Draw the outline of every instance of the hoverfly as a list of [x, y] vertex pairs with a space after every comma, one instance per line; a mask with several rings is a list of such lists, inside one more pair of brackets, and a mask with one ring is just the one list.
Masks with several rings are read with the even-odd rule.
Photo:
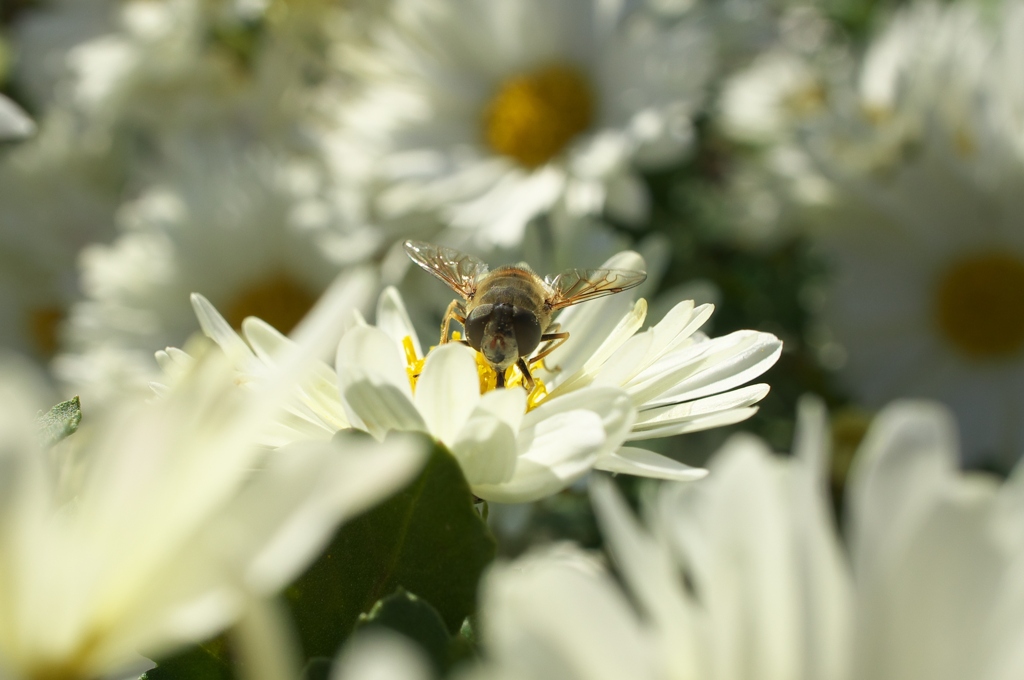
[[[454, 249], [419, 241], [407, 240], [403, 245], [411, 260], [445, 283], [461, 296], [449, 305], [443, 318], [441, 343], [450, 342], [450, 324], [453, 319], [464, 327], [466, 338], [463, 342], [481, 353], [497, 374], [497, 386], [504, 387], [506, 369], [515, 364], [522, 373], [526, 390], [532, 390], [535, 383], [529, 369], [567, 340], [569, 335], [552, 322], [552, 316], [557, 310], [588, 300], [620, 292], [637, 286], [646, 279], [646, 272], [614, 269], [570, 269], [543, 279], [524, 263], [503, 266], [491, 271], [486, 264], [477, 258]], [[535, 355], [530, 355], [545, 343]]]

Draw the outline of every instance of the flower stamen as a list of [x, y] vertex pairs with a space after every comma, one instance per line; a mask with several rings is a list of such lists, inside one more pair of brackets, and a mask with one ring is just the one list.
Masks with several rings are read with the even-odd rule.
[[244, 319], [250, 316], [258, 317], [283, 333], [289, 333], [312, 307], [317, 298], [309, 289], [284, 272], [276, 272], [261, 280], [252, 283], [234, 297], [224, 308], [224, 317], [234, 329], [239, 329]]
[[[415, 393], [418, 379], [423, 370], [426, 358], [419, 358], [412, 340], [410, 336], [405, 336], [402, 341], [402, 345], [405, 356], [406, 369], [412, 391]], [[474, 356], [478, 375], [480, 395], [496, 389], [497, 385], [497, 374], [480, 352], [474, 352]], [[527, 399], [527, 411], [534, 409], [546, 398], [548, 393], [546, 387], [542, 381], [535, 377], [535, 384]], [[513, 366], [506, 370], [506, 387], [510, 389], [514, 387], [521, 387], [523, 383], [523, 376], [517, 367]], [[461, 334], [457, 331], [453, 331], [451, 338], [453, 342], [461, 341]], [[433, 345], [428, 352], [433, 350], [437, 347]]]
[[578, 69], [564, 64], [554, 64], [526, 73], [518, 74], [504, 81], [488, 104], [484, 114], [484, 140], [494, 152], [511, 158], [526, 168], [536, 168], [550, 161], [577, 135], [588, 129], [592, 124], [595, 106], [594, 95], [586, 78]]
[[1014, 255], [992, 252], [966, 257], [951, 264], [936, 284], [934, 316], [937, 325], [943, 336], [957, 349], [967, 356], [977, 359], [998, 359], [1018, 354], [1024, 347], [1024, 260]]
[[406, 369], [412, 391], [415, 392], [419, 375], [422, 373], [425, 362], [425, 358], [421, 359], [417, 355], [415, 347], [410, 336], [405, 336], [402, 341], [402, 346], [404, 351], [406, 364]]

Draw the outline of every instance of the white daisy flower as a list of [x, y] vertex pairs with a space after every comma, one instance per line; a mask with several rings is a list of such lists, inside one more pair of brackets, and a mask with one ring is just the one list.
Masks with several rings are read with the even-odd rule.
[[1018, 677], [1024, 670], [1019, 641], [1024, 631], [1024, 581], [1019, 568], [1024, 551], [1021, 514], [1024, 492], [1021, 475], [1002, 486], [990, 477], [958, 472], [956, 435], [949, 415], [936, 405], [903, 402], [881, 413], [858, 454], [847, 500], [849, 555], [843, 550], [824, 491], [828, 451], [824, 414], [802, 420], [796, 457], [777, 458], [757, 439], [738, 436], [711, 460], [709, 478], [693, 485], [663, 485], [647, 507], [646, 531], [606, 479], [592, 487], [600, 524], [621, 580], [614, 580], [597, 561], [578, 550], [564, 547], [493, 567], [483, 582], [480, 625], [488, 660], [466, 676], [470, 678], [675, 678], [791, 680], [795, 678], [898, 680]]
[[[732, 239], [745, 245], [765, 246], [792, 236], [805, 223], [807, 206], [820, 206], [829, 199], [830, 185], [798, 142], [802, 128], [825, 114], [836, 88], [847, 85], [851, 75], [853, 60], [844, 48], [827, 43], [822, 35], [809, 46], [796, 38], [803, 33], [805, 21], [798, 21], [747, 64], [724, 79], [716, 106], [715, 126], [727, 137], [745, 147], [733, 155], [731, 164], [721, 183], [716, 205], [725, 216], [721, 221]], [[786, 19], [777, 19], [780, 24], [788, 23]]]
[[[431, 352], [425, 361], [398, 295], [391, 288], [381, 297], [377, 327], [359, 324], [345, 333], [338, 347], [335, 377], [325, 365], [319, 366], [315, 380], [302, 385], [298, 394], [293, 394], [287, 418], [268, 427], [267, 443], [278, 444], [310, 438], [328, 440], [345, 425], [382, 438], [392, 430], [425, 432], [447, 446], [459, 462], [474, 493], [481, 498], [502, 502], [525, 502], [555, 493], [587, 473], [602, 456], [609, 455], [622, 443], [636, 415], [626, 394], [619, 389], [592, 387], [566, 399], [552, 400], [527, 413], [527, 395], [524, 389], [489, 390], [482, 394], [480, 369], [474, 351], [459, 344], [445, 345]], [[243, 323], [244, 343], [209, 303], [197, 296], [193, 300], [203, 329], [223, 348], [250, 346], [250, 360], [239, 367], [247, 381], [258, 380], [265, 368], [250, 365], [253, 360], [263, 363], [291, 341], [257, 318]]]
[[772, 143], [790, 134], [800, 120], [821, 111], [828, 93], [822, 75], [808, 59], [789, 51], [777, 49], [758, 56], [749, 67], [735, 74], [724, 83], [719, 103], [720, 126], [727, 135], [741, 141], [757, 144]]
[[[743, 421], [757, 411], [755, 406], [770, 390], [767, 384], [743, 385], [768, 370], [779, 359], [783, 343], [771, 333], [743, 330], [712, 339], [698, 330], [714, 312], [713, 304], [694, 305], [693, 300], [676, 304], [657, 324], [641, 332], [648, 306], [643, 298], [635, 303], [627, 296], [617, 295], [569, 308], [558, 319], [561, 330], [569, 332], [569, 339], [545, 359], [539, 374], [551, 398], [563, 395], [587, 385], [613, 385], [625, 389], [639, 413], [628, 440], [637, 441], [703, 430]], [[643, 461], [656, 454], [629, 446], [615, 454], [620, 468], [604, 467], [610, 471], [657, 476], [654, 469], [641, 473]], [[610, 259], [601, 268], [644, 270], [643, 259], [628, 251]]]
[[1024, 394], [1024, 237], [1019, 216], [1024, 210], [1024, 154], [1017, 121], [1024, 93], [1011, 84], [1023, 74], [1016, 31], [1024, 29], [1024, 3], [1008, 2], [999, 10], [999, 28], [976, 5], [919, 5], [902, 12], [865, 56], [854, 109], [838, 107], [808, 137], [808, 147], [833, 186], [833, 205], [826, 215], [821, 243], [835, 270], [832, 288], [823, 308], [823, 319], [847, 357], [841, 373], [852, 392], [870, 406], [878, 406], [899, 395], [941, 399], [956, 412], [966, 444], [966, 461], [1007, 468], [1024, 452], [1024, 435], [1018, 405]]
[[[734, 389], [768, 369], [778, 357], [781, 343], [771, 334], [740, 332], [712, 340], [695, 332], [711, 313], [710, 305], [694, 309], [692, 302], [680, 304], [656, 326], [637, 336], [647, 306], [643, 300], [634, 305], [622, 295], [624, 302], [588, 302], [561, 317], [571, 337], [536, 374], [537, 384], [529, 393], [521, 387], [522, 376], [510, 369], [507, 389], [495, 389], [497, 376], [481, 354], [458, 344], [443, 345], [425, 354], [398, 293], [389, 287], [380, 298], [376, 326], [360, 324], [343, 335], [336, 358], [337, 390], [331, 390], [330, 368], [321, 365], [316, 379], [293, 397], [288, 419], [268, 428], [268, 444], [312, 436], [327, 440], [345, 424], [380, 437], [392, 430], [426, 432], [445, 445], [459, 461], [476, 496], [498, 502], [526, 502], [555, 493], [593, 469], [678, 480], [697, 479], [705, 473], [648, 450], [622, 445], [627, 441], [667, 436], [735, 423], [750, 416], [769, 389], [763, 384]], [[257, 318], [243, 323], [244, 342], [208, 302], [197, 296], [194, 301], [202, 329], [218, 344], [239, 354], [249, 347], [248, 360], [239, 368], [246, 380], [259, 379], [262, 364], [289, 340]], [[612, 268], [643, 264], [635, 254], [627, 253], [605, 264]], [[175, 355], [161, 355], [162, 363], [174, 365]]]
[[60, 84], [68, 75], [67, 53], [75, 46], [116, 30], [119, 0], [54, 0], [42, 8], [34, 7], [29, 11], [20, 12], [8, 35], [13, 52], [19, 56], [12, 66], [10, 76], [32, 104], [42, 110], [64, 95], [58, 92]]
[[349, 304], [324, 308], [292, 355], [279, 357], [278, 371], [259, 390], [237, 390], [229, 361], [218, 352], [205, 355], [158, 401], [124, 400], [90, 411], [80, 430], [52, 451], [40, 451], [33, 389], [7, 361], [0, 366], [0, 457], [5, 473], [0, 495], [0, 552], [5, 562], [0, 587], [0, 666], [9, 678], [79, 678], [126, 677], [144, 655], [157, 657], [210, 637], [240, 617], [253, 597], [274, 595], [300, 573], [330, 538], [338, 522], [382, 500], [413, 477], [425, 459], [422, 447], [409, 440], [394, 440], [378, 446], [365, 441], [305, 442], [270, 452], [253, 441], [252, 433], [277, 411], [279, 395], [291, 389], [307, 362]]
[[285, 52], [268, 39], [250, 65], [243, 63], [247, 56], [233, 53], [224, 37], [233, 31], [242, 35], [247, 19], [229, 6], [214, 6], [195, 0], [129, 0], [121, 3], [102, 0], [57, 1], [43, 11], [31, 13], [18, 28], [18, 47], [26, 56], [24, 69], [15, 73], [40, 103], [66, 107], [81, 115], [82, 132], [89, 143], [109, 145], [120, 141], [120, 151], [138, 152], [139, 157], [163, 151], [164, 133], [187, 128], [194, 133], [222, 125], [222, 134], [259, 134], [265, 139], [289, 98], [267, 90], [282, 83], [273, 81], [284, 69]]
[[36, 135], [7, 152], [0, 161], [0, 344], [41, 361], [51, 359], [59, 348], [59, 328], [71, 304], [80, 297], [74, 269], [78, 252], [87, 243], [111, 238], [114, 231], [114, 214], [119, 201], [120, 180], [112, 165], [83, 150], [77, 143], [73, 123], [65, 112], [52, 112], [45, 117]]
[[[151, 186], [140, 198], [120, 211], [123, 233], [110, 245], [90, 245], [81, 253], [81, 285], [86, 299], [72, 307], [65, 334], [67, 353], [57, 358], [54, 371], [77, 390], [102, 399], [104, 391], [121, 389], [126, 383], [142, 387], [155, 377], [156, 366], [151, 360], [154, 350], [183, 343], [194, 330], [194, 319], [187, 297], [195, 290], [215, 301], [236, 328], [247, 315], [259, 315], [286, 331], [293, 327], [337, 274], [338, 268], [319, 248], [320, 231], [306, 228], [298, 209], [308, 172], [293, 160], [265, 150], [243, 154], [220, 145], [189, 150], [180, 166], [170, 169], [164, 181]], [[119, 354], [122, 367], [149, 366], [142, 374], [110, 375], [103, 367], [117, 368]]]
[[606, 211], [627, 222], [645, 219], [649, 202], [636, 168], [680, 160], [691, 146], [693, 116], [701, 103], [714, 51], [705, 26], [696, 12], [668, 29], [625, 3], [602, 3], [591, 0], [515, 0], [498, 4], [484, 0], [396, 0], [386, 21], [373, 27], [374, 47], [355, 53], [349, 63], [365, 92], [342, 115], [337, 155], [340, 173], [365, 184], [374, 217], [384, 221], [424, 211], [439, 211], [443, 222], [472, 230], [480, 245], [516, 245], [529, 218], [557, 207], [578, 215]]

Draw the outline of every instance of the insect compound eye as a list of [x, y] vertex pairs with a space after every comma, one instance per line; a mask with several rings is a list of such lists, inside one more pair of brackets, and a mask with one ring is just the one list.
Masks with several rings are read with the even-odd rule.
[[539, 344], [542, 335], [539, 321], [535, 313], [530, 310], [514, 307], [512, 322], [520, 357], [527, 356], [535, 350]]
[[465, 325], [466, 335], [470, 346], [475, 349], [479, 350], [481, 346], [485, 327], [493, 312], [494, 305], [490, 304], [485, 304], [479, 306], [472, 310], [468, 316]]

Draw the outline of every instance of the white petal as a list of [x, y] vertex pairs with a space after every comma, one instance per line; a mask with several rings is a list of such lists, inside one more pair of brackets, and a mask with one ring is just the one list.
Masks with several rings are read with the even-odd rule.
[[[782, 349], [781, 342], [772, 334], [750, 331], [740, 331], [707, 341], [668, 356], [656, 363], [638, 379], [645, 381], [629, 389], [637, 403], [654, 406], [687, 401], [733, 389], [762, 374], [777, 361]], [[687, 357], [691, 350], [700, 358], [696, 362]]]
[[618, 680], [622, 678], [653, 679], [657, 677], [654, 658], [641, 622], [613, 580], [577, 549], [562, 547], [532, 555], [511, 564], [498, 564], [489, 571], [482, 585], [482, 627], [487, 648], [511, 677], [539, 679], [586, 678], [597, 680]]
[[423, 356], [423, 351], [414, 327], [398, 291], [392, 286], [387, 286], [378, 300], [376, 325], [401, 346], [404, 338], [409, 337], [412, 342], [418, 358]]
[[631, 403], [627, 394], [619, 388], [594, 386], [573, 392], [567, 395], [553, 399], [549, 398], [542, 402], [540, 406], [527, 414], [522, 425], [524, 431], [551, 417], [556, 414], [581, 409], [591, 411], [599, 415], [606, 439], [605, 451], [612, 451], [620, 446], [636, 419], [636, 412]]
[[596, 476], [591, 482], [590, 490], [595, 513], [608, 549], [630, 591], [636, 599], [642, 611], [654, 621], [667, 677], [699, 678], [700, 641], [698, 637], [696, 606], [683, 588], [677, 568], [666, 546], [655, 542], [645, 530], [641, 528], [624, 501], [609, 480]]
[[[574, 366], [581, 367], [563, 381], [551, 380], [555, 387], [551, 391], [552, 396], [563, 394], [589, 385], [600, 371], [602, 366], [626, 343], [630, 340], [643, 324], [647, 309], [647, 301], [640, 298], [628, 313], [621, 317], [617, 324], [607, 332], [605, 339], [593, 349], [591, 354], [584, 360], [581, 355], [587, 347], [575, 345], [568, 347], [572, 353], [580, 355], [564, 361], [557, 358], [550, 365], [557, 366], [564, 371], [574, 370]], [[570, 331], [570, 339], [575, 338], [573, 334], [582, 335], [599, 332], [592, 328], [578, 327], [583, 325], [573, 325]], [[595, 320], [601, 318], [596, 315]]]
[[[640, 300], [634, 304], [628, 294], [610, 296], [566, 309], [556, 319], [562, 330], [570, 334], [569, 339], [545, 360], [546, 365], [557, 368], [559, 373], [548, 379], [554, 391], [561, 388], [561, 383], [578, 380], [582, 368], [596, 356], [601, 364], [642, 325], [647, 308], [647, 301]], [[580, 386], [589, 384], [590, 376], [590, 371], [584, 375]]]
[[644, 449], [629, 447], [622, 447], [616, 451], [600, 455], [593, 468], [609, 472], [676, 481], [690, 481], [703, 478], [707, 475], [707, 470], [689, 466], [657, 453]]
[[[313, 361], [308, 370], [309, 374], [300, 381], [300, 395], [286, 404], [293, 418], [304, 419], [313, 425], [334, 432], [350, 426], [344, 405], [339, 394], [337, 374], [323, 361]], [[242, 329], [246, 339], [256, 355], [266, 366], [276, 366], [280, 357], [294, 346], [294, 342], [260, 319], [251, 316], [243, 321]], [[295, 421], [290, 425], [306, 429]]]
[[190, 297], [191, 303], [201, 328], [205, 334], [209, 337], [233, 360], [240, 360], [252, 356], [250, 348], [216, 309], [203, 295], [194, 292]]
[[654, 427], [680, 423], [717, 413], [748, 407], [762, 400], [768, 394], [770, 387], [765, 384], [756, 384], [694, 401], [671, 405], [645, 409], [640, 412], [634, 430], [649, 429]]
[[377, 285], [375, 271], [368, 266], [350, 269], [337, 276], [313, 307], [288, 335], [294, 342], [305, 347], [306, 360], [329, 357], [347, 328], [353, 323], [353, 313], [367, 306]]
[[793, 454], [807, 469], [811, 479], [823, 489], [828, 479], [832, 453], [831, 436], [828, 420], [828, 415], [824, 401], [814, 395], [808, 395], [801, 398], [798, 404], [797, 426], [793, 448]]
[[525, 416], [518, 440], [519, 454], [513, 479], [503, 485], [482, 485], [473, 490], [479, 497], [498, 502], [528, 502], [559, 491], [588, 472], [599, 455], [620, 446], [635, 418], [635, 412], [626, 394], [618, 388], [590, 387], [553, 400], [549, 399]]
[[347, 418], [353, 427], [366, 431], [378, 440], [382, 440], [387, 433], [393, 430], [428, 432], [427, 427], [412, 401], [392, 384], [378, 380], [371, 376], [349, 377], [343, 381], [339, 378], [341, 396], [346, 409]]
[[[900, 544], [889, 544], [890, 553], [876, 555], [883, 561], [860, 571], [871, 578], [858, 578], [859, 647], [854, 670], [856, 677], [870, 677], [885, 680], [914, 677], [950, 680], [966, 677], [997, 677], [986, 670], [1003, 662], [1002, 655], [1016, 656], [1020, 661], [1020, 637], [1024, 629], [1020, 614], [1020, 563], [990, 531], [996, 484], [991, 478], [958, 478], [955, 491], [947, 492], [902, 536]], [[999, 616], [1013, 610], [1010, 619]]]
[[8, 98], [0, 94], [0, 141], [21, 138], [33, 134], [36, 128], [35, 123], [18, 107]]
[[449, 448], [458, 461], [470, 486], [502, 484], [510, 480], [514, 474], [517, 462], [517, 432], [506, 423], [478, 408], [469, 418]]
[[293, 628], [282, 603], [263, 598], [250, 598], [243, 614], [231, 632], [232, 652], [237, 654], [239, 665], [246, 670], [242, 673], [243, 680], [298, 680], [301, 673], [301, 655]]
[[789, 492], [781, 460], [774, 458], [763, 443], [750, 436], [734, 436], [709, 463], [710, 474], [705, 481], [684, 485], [665, 485], [666, 501], [675, 501], [662, 506], [662, 523], [670, 530], [704, 608], [708, 613], [709, 636], [722, 641], [709, 650], [722, 677], [743, 677], [749, 669], [756, 669], [756, 678], [786, 678], [805, 677], [801, 671], [804, 658], [803, 636], [804, 632], [802, 592], [803, 577], [794, 548], [796, 529], [790, 520]]
[[517, 389], [493, 390], [482, 396], [476, 410], [490, 414], [508, 424], [512, 430], [518, 432], [522, 426], [523, 419], [526, 412], [526, 400], [527, 396], [525, 390], [516, 388]]
[[360, 325], [348, 330], [337, 347], [336, 368], [340, 380], [349, 374], [377, 376], [383, 383], [389, 384], [411, 400], [412, 396], [412, 389], [403, 358], [394, 344], [384, 332], [374, 327]]
[[497, 502], [511, 503], [530, 502], [558, 492], [589, 471], [599, 452], [605, 446], [605, 436], [600, 417], [592, 411], [577, 410], [556, 414], [524, 429], [519, 438], [520, 456], [516, 462], [513, 478], [506, 483], [493, 485], [482, 484], [474, 487], [474, 493], [481, 498]]
[[472, 350], [458, 343], [450, 343], [439, 347], [428, 355], [422, 373], [418, 379], [414, 401], [430, 432], [435, 438], [446, 444], [453, 443], [480, 400], [478, 372]]
[[426, 425], [413, 403], [409, 379], [399, 352], [388, 336], [378, 329], [368, 326], [356, 326], [348, 331], [339, 344], [336, 364], [339, 390], [349, 421], [380, 439], [391, 429], [426, 431]]
[[635, 441], [665, 437], [685, 433], [702, 431], [721, 427], [741, 422], [753, 416], [757, 411], [757, 407], [747, 407], [712, 413], [707, 415], [691, 418], [686, 418], [666, 424], [652, 427], [636, 427], [628, 437], [628, 441]]
[[599, 268], [604, 269], [621, 269], [639, 271], [646, 271], [646, 264], [642, 256], [638, 253], [634, 251], [623, 251], [612, 256], [602, 264]]
[[621, 318], [616, 326], [585, 364], [584, 370], [592, 374], [596, 373], [639, 329], [645, 320], [648, 307], [646, 300], [640, 299], [635, 304], [628, 314]]
[[[258, 593], [273, 593], [286, 585], [300, 567], [310, 561], [329, 539], [337, 524], [389, 496], [412, 478], [426, 460], [422, 443], [415, 439], [392, 436], [382, 445], [351, 437], [329, 442], [302, 443], [271, 451], [267, 464], [233, 504], [225, 521], [229, 527], [241, 522], [252, 531], [259, 550], [252, 555], [246, 575], [247, 582]], [[233, 547], [245, 555], [245, 546], [238, 543], [239, 536]]]
[[808, 656], [805, 677], [841, 677], [848, 672], [853, 649], [853, 585], [848, 566], [847, 556], [837, 540], [828, 483], [831, 441], [824, 403], [815, 397], [803, 397], [798, 404], [797, 432], [790, 472], [792, 484], [792, 520], [796, 525], [804, 584], [802, 591], [807, 619], [808, 650], [813, 650]]
[[521, 389], [497, 389], [484, 394], [475, 409], [450, 449], [459, 461], [471, 486], [486, 484], [501, 484], [511, 479], [517, 463], [518, 451], [517, 437], [526, 407], [526, 392]]
[[873, 571], [884, 567], [887, 560], [893, 560], [897, 547], [906, 544], [909, 535], [931, 509], [946, 487], [958, 461], [957, 433], [951, 414], [944, 408], [932, 403], [904, 401], [894, 403], [877, 415], [851, 467], [847, 499], [848, 534], [857, 578], [868, 578]]
[[617, 350], [599, 370], [593, 384], [618, 386], [625, 385], [640, 371], [646, 367], [647, 362], [654, 339], [654, 334], [648, 331], [632, 337]]
[[330, 680], [430, 680], [433, 676], [429, 660], [425, 658], [419, 647], [403, 635], [383, 629], [360, 634], [353, 637], [349, 643], [344, 645], [331, 671]]
[[714, 312], [714, 304], [705, 304], [695, 307], [692, 300], [686, 300], [674, 306], [652, 329], [657, 339], [652, 349], [656, 357], [674, 349], [691, 336], [701, 327]]
[[285, 335], [258, 317], [248, 317], [242, 321], [242, 333], [246, 341], [258, 358], [266, 364], [273, 365], [275, 357], [280, 355], [286, 348], [293, 347], [294, 343]]

